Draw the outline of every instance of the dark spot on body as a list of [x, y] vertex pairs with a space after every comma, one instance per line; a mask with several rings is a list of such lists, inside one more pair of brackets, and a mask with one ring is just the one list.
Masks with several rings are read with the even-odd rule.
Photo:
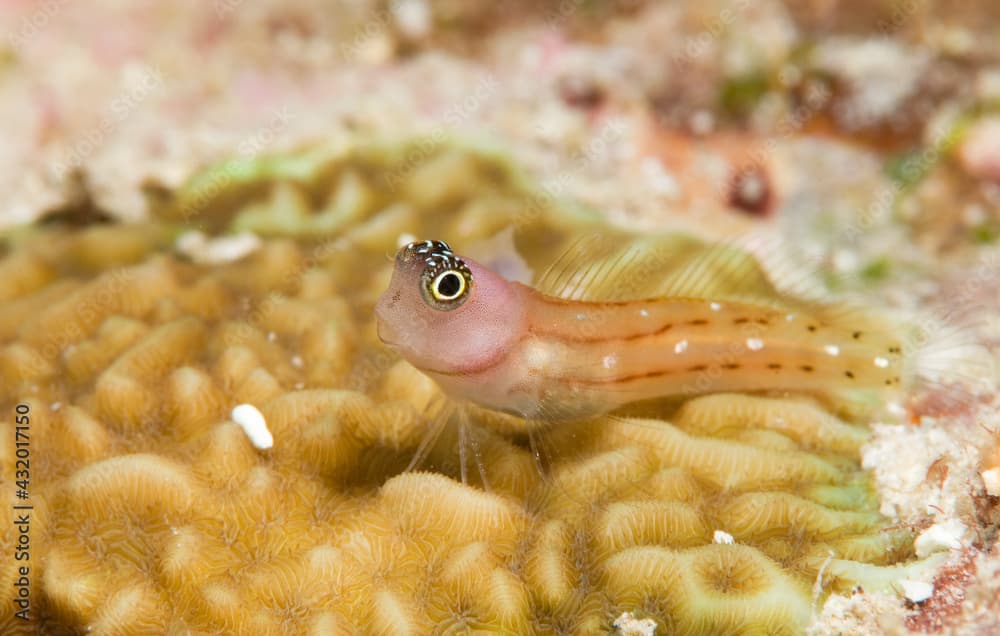
[[576, 382], [586, 385], [600, 385], [625, 383], [672, 375], [675, 371], [671, 369], [662, 369], [639, 374], [609, 378], [603, 378], [588, 380], [577, 380], [562, 378], [557, 379], [564, 383], [569, 383]]
[[388, 309], [392, 309], [400, 300], [401, 296], [401, 291], [396, 291], [392, 296], [390, 301], [388, 305]]
[[694, 365], [696, 366], [689, 367], [687, 370], [691, 372], [698, 372], [707, 370], [707, 365]]
[[706, 325], [710, 322], [709, 321], [705, 319], [696, 319], [691, 321], [687, 324], [695, 326], [701, 326]]
[[721, 368], [729, 370], [739, 369], [741, 365], [740, 365], [736, 363], [729, 363], [721, 365]]
[[744, 324], [748, 322], [749, 322], [749, 318], [743, 317], [740, 318], [737, 318], [733, 320], [734, 325], [735, 324]]
[[805, 372], [810, 372], [814, 371], [814, 367], [810, 365], [801, 365], [800, 369]]
[[658, 329], [654, 331], [647, 333], [637, 333], [632, 335], [624, 336], [622, 339], [626, 341], [634, 340], [651, 336], [659, 335], [668, 331], [673, 327], [672, 323], [667, 323]]
[[777, 370], [782, 368], [782, 365], [778, 363], [771, 363], [767, 365], [767, 368], [770, 369]]
[[852, 337], [856, 340], [860, 339], [862, 334], [862, 332], [860, 331], [855, 331], [854, 333], [853, 331]]
[[817, 330], [817, 326], [815, 325], [808, 325], [807, 327], [808, 331], [813, 332], [814, 332]]
[[855, 376], [854, 376], [853, 372], [848, 370], [849, 371], [845, 371], [845, 376], [851, 379], [854, 379]]

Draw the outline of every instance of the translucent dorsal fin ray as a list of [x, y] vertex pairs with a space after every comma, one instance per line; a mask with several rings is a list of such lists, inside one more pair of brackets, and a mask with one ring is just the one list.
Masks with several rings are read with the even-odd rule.
[[828, 288], [820, 283], [830, 276], [821, 276], [818, 262], [807, 258], [786, 243], [761, 232], [708, 244], [690, 236], [671, 234], [643, 237], [590, 233], [574, 241], [536, 283], [536, 288], [543, 293], [570, 300], [614, 302], [666, 298], [702, 299], [723, 304], [736, 303], [753, 305], [816, 321], [818, 325], [835, 325], [841, 328], [862, 333], [895, 331], [897, 325], [890, 315], [874, 311], [866, 304], [838, 299], [832, 303]]
[[548, 295], [564, 298], [570, 297], [579, 286], [580, 274], [593, 267], [598, 260], [593, 256], [608, 248], [608, 242], [604, 235], [599, 233], [588, 233], [580, 236], [571, 242], [533, 284], [536, 289]]
[[626, 238], [619, 235], [590, 233], [575, 240], [534, 284], [535, 288], [546, 294], [566, 299], [616, 301], [641, 299], [667, 296], [775, 304], [781, 296], [774, 282], [755, 257], [747, 239], [732, 240], [715, 244], [706, 244], [692, 237], [677, 234]]
[[661, 291], [667, 295], [694, 298], [710, 298], [720, 300], [742, 300], [760, 295], [768, 297], [776, 295], [772, 285], [759, 265], [750, 254], [736, 249], [728, 244], [718, 244], [698, 251], [685, 258], [682, 263], [667, 275], [662, 284]]

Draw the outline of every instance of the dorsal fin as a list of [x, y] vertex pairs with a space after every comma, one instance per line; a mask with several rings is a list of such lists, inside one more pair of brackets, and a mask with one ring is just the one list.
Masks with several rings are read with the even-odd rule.
[[[792, 280], [779, 285], [757, 259], [748, 239], [733, 240], [710, 245], [687, 235], [673, 234], [629, 238], [591, 232], [574, 241], [534, 284], [535, 288], [546, 294], [566, 299], [616, 301], [663, 297], [667, 296], [772, 305], [784, 308], [799, 305], [783, 299]], [[802, 268], [787, 267], [786, 272], [804, 272]]]
[[872, 310], [867, 303], [857, 302], [832, 294], [822, 283], [828, 280], [816, 261], [811, 261], [779, 240], [761, 232], [711, 244], [684, 234], [662, 234], [640, 237], [592, 233], [575, 240], [535, 283], [535, 288], [546, 294], [572, 300], [603, 301], [627, 301], [670, 297], [708, 300], [714, 302], [751, 304], [791, 314], [807, 315], [818, 321], [864, 332], [895, 330], [898, 321], [884, 311]]
[[530, 265], [519, 252], [515, 244], [513, 227], [509, 227], [487, 238], [478, 240], [463, 248], [463, 253], [508, 280], [522, 283], [527, 285], [531, 283], [534, 272]]

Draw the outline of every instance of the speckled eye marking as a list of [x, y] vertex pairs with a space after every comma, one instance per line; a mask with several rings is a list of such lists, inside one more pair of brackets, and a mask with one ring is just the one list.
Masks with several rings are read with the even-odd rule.
[[461, 258], [453, 254], [449, 245], [442, 241], [427, 240], [409, 244], [402, 249], [399, 256], [403, 261], [422, 260], [424, 267], [420, 280], [421, 292], [426, 303], [434, 309], [445, 311], [453, 310], [462, 305], [468, 297], [473, 281], [472, 272]]

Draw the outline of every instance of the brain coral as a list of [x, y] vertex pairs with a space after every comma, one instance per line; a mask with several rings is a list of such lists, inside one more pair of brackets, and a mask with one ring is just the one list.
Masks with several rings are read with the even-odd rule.
[[[541, 458], [534, 456], [519, 421], [468, 408], [468, 436], [483, 468], [460, 483], [459, 429], [448, 426], [428, 451], [422, 471], [404, 471], [430, 425], [425, 414], [440, 398], [433, 384], [378, 346], [370, 314], [391, 270], [391, 254], [401, 233], [438, 236], [470, 244], [512, 224], [528, 265], [539, 266], [571, 236], [600, 220], [534, 192], [502, 156], [453, 144], [344, 144], [287, 156], [218, 166], [160, 201], [159, 220], [141, 226], [36, 227], [8, 237], [0, 271], [0, 398], [5, 416], [0, 426], [3, 501], [15, 501], [14, 405], [31, 407], [31, 613], [45, 633], [238, 633], [244, 634], [607, 633], [623, 611], [654, 619], [666, 634], [792, 634], [804, 629], [820, 597], [832, 590], [889, 586], [910, 566], [912, 535], [882, 518], [857, 454], [868, 432], [804, 398], [715, 395], [601, 419], [566, 423], [536, 433]], [[179, 232], [192, 224], [210, 234], [249, 229], [265, 238], [251, 255], [222, 264], [201, 264], [173, 249]], [[258, 451], [228, 415], [235, 404], [257, 404], [275, 438], [273, 450]], [[18, 539], [10, 505], [0, 511], [0, 550], [10, 555]], [[1, 589], [13, 590], [19, 562], [4, 558], [0, 565]], [[27, 627], [5, 610], [0, 632]], [[691, 242], [674, 236], [678, 255]]]

